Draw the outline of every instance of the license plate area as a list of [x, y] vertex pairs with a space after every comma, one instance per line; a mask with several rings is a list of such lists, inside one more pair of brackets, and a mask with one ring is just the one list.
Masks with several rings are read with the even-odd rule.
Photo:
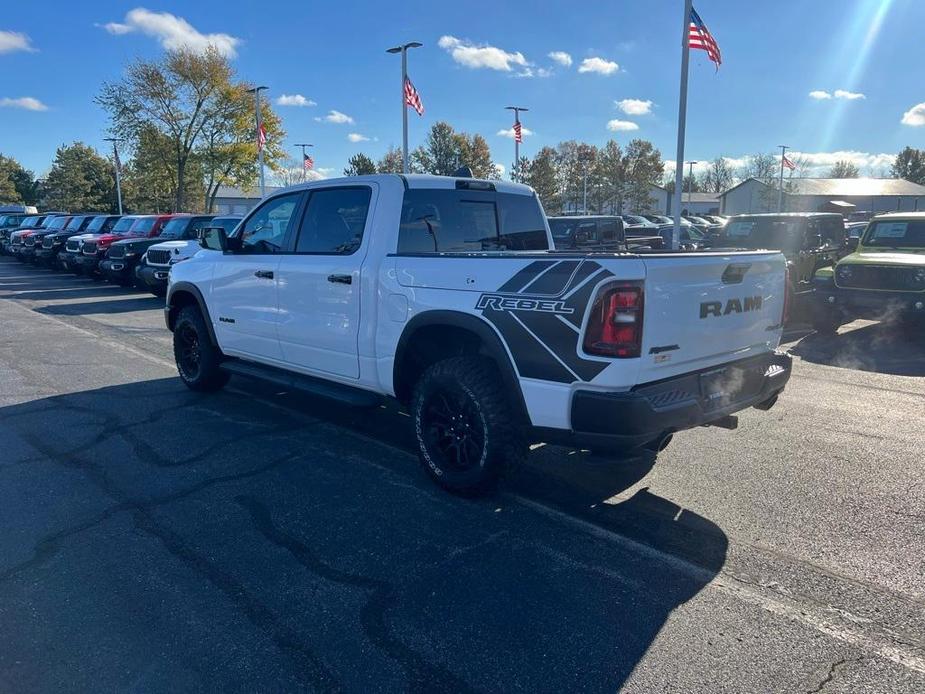
[[702, 373], [700, 377], [700, 383], [701, 395], [704, 409], [708, 411], [719, 409], [755, 394], [761, 386], [761, 380], [763, 376], [760, 369], [735, 366], [729, 366]]

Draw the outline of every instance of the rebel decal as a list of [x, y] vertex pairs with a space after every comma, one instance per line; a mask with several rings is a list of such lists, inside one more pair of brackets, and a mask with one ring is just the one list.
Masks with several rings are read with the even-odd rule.
[[612, 274], [593, 261], [562, 260], [558, 261], [537, 261], [523, 268], [495, 292], [482, 294], [475, 306], [500, 332], [512, 355], [519, 374], [523, 377], [566, 383], [593, 380], [610, 362], [584, 358], [580, 355], [579, 332], [595, 286]]

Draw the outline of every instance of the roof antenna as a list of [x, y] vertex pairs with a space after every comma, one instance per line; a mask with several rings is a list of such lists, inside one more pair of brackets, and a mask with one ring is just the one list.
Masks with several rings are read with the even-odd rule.
[[453, 176], [459, 178], [473, 178], [473, 172], [469, 166], [461, 166], [454, 172]]

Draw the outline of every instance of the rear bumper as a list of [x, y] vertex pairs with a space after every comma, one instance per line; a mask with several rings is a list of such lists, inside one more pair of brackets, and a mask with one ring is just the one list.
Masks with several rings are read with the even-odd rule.
[[827, 312], [836, 312], [845, 320], [857, 318], [878, 319], [899, 314], [916, 315], [925, 318], [925, 292], [874, 290], [839, 288], [832, 281], [816, 282], [814, 296], [816, 310]]
[[574, 393], [571, 408], [571, 432], [552, 430], [542, 432], [547, 441], [599, 449], [633, 450], [675, 432], [717, 422], [731, 414], [756, 405], [773, 404], [773, 399], [783, 390], [791, 375], [792, 361], [789, 355], [782, 353], [771, 353], [634, 387], [631, 391], [618, 393], [579, 390]]

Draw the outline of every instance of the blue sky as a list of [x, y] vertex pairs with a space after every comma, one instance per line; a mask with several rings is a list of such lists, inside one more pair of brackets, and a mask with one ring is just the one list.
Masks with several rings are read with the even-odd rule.
[[[56, 0], [8, 6], [0, 21], [0, 150], [41, 174], [47, 171], [57, 146], [79, 139], [102, 148], [107, 120], [92, 100], [103, 81], [117, 79], [124, 65], [136, 56], [156, 57], [169, 42], [216, 42], [231, 54], [240, 77], [269, 86], [269, 99], [298, 95], [314, 105], [278, 106], [289, 142], [314, 142], [316, 166], [330, 175], [339, 173], [350, 155], [361, 150], [375, 157], [400, 140], [399, 59], [384, 52], [387, 47], [415, 39], [425, 46], [410, 53], [410, 74], [425, 103], [424, 118], [410, 114], [412, 147], [420, 143], [433, 122], [445, 119], [458, 129], [486, 135], [497, 162], [507, 167], [513, 159], [513, 140], [495, 133], [512, 125], [504, 106], [513, 103], [531, 108], [521, 119], [530, 132], [521, 150], [529, 156], [542, 146], [573, 138], [600, 144], [612, 137], [623, 143], [636, 136], [652, 140], [667, 160], [674, 160], [682, 0], [613, 0], [609, 2], [364, 2], [314, 3], [285, 0], [264, 3], [190, 2], [63, 2]], [[701, 0], [694, 5], [722, 47], [724, 63], [717, 73], [703, 51], [692, 52], [686, 158], [703, 160], [722, 155], [736, 160], [785, 142], [821, 168], [846, 151], [860, 166], [880, 167], [905, 144], [925, 148], [925, 82], [921, 75], [921, 28], [925, 23], [925, 4], [919, 0]], [[352, 122], [327, 122], [332, 110], [348, 116]]]

